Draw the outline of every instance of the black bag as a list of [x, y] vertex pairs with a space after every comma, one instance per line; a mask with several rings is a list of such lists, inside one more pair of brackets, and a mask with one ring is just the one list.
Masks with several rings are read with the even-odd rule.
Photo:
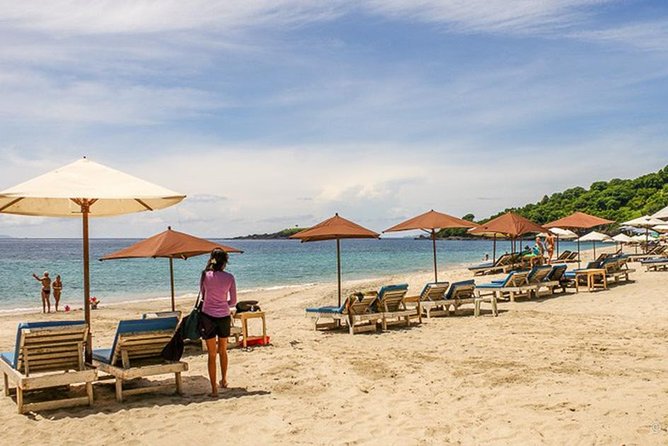
[[200, 333], [199, 329], [200, 323], [200, 313], [203, 305], [202, 284], [205, 273], [203, 271], [200, 281], [200, 290], [195, 304], [189, 315], [183, 320], [183, 325], [182, 336], [184, 339], [195, 340], [195, 341], [200, 339]]
[[241, 301], [237, 302], [236, 307], [236, 309], [237, 313], [248, 312], [254, 312], [261, 311], [261, 310], [258, 304], [258, 301], [254, 300], [244, 300], [246, 301]]
[[184, 347], [183, 329], [185, 320], [179, 324], [172, 338], [168, 343], [163, 349], [161, 353], [162, 358], [168, 361], [179, 361], [183, 355]]

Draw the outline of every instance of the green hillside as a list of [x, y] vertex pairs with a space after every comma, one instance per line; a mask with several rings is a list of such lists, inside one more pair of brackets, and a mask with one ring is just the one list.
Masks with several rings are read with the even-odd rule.
[[[546, 195], [538, 202], [515, 208], [506, 209], [479, 222], [487, 221], [509, 211], [513, 211], [538, 223], [543, 224], [566, 216], [576, 211], [583, 212], [619, 222], [626, 221], [640, 216], [654, 213], [668, 205], [668, 165], [657, 172], [644, 175], [634, 179], [621, 179], [617, 178], [607, 181], [599, 181], [592, 183], [588, 189], [578, 186], [550, 195]], [[466, 236], [466, 230], [441, 230], [438, 235], [442, 237], [453, 236]], [[470, 219], [473, 215], [469, 214], [465, 218]]]
[[544, 197], [540, 202], [526, 205], [522, 207], [507, 209], [489, 219], [511, 210], [541, 224], [561, 218], [577, 211], [583, 212], [619, 222], [654, 213], [668, 205], [668, 165], [657, 172], [644, 175], [634, 179], [622, 179], [616, 178], [609, 181], [599, 181], [592, 183], [588, 190], [582, 187], [576, 187]]

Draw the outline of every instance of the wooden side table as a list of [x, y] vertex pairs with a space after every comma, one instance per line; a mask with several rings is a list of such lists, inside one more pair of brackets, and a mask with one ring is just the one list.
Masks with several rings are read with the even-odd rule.
[[[604, 269], [592, 268], [590, 269], [583, 269], [575, 272], [575, 279], [576, 293], [579, 292], [579, 285], [581, 276], [586, 278], [588, 291], [591, 292], [597, 289], [607, 289], [607, 285], [606, 270]], [[597, 277], [601, 279], [600, 283], [596, 282]]]
[[[234, 319], [240, 320], [241, 324], [242, 336], [242, 344], [243, 348], [247, 348], [247, 341], [250, 340], [262, 339], [265, 345], [267, 341], [265, 313], [262, 311], [257, 311], [255, 312], [243, 312], [234, 314]], [[248, 336], [248, 320], [257, 318], [261, 319], [262, 323], [262, 336]]]

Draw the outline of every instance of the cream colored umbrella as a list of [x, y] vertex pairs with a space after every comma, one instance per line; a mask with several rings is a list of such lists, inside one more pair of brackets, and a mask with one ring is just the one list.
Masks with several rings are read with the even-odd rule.
[[665, 222], [659, 219], [652, 216], [647, 215], [622, 223], [623, 225], [630, 226], [638, 228], [645, 228], [645, 251], [648, 247], [649, 237], [649, 231], [653, 226], [664, 224]]
[[[89, 217], [113, 216], [143, 211], [152, 211], [168, 207], [178, 203], [184, 199], [184, 195], [83, 158], [72, 163], [0, 192], [0, 212], [19, 215], [81, 218], [83, 230], [83, 274], [85, 319], [90, 328], [90, 303], [89, 242], [88, 221]], [[92, 345], [89, 333], [86, 349], [88, 358], [92, 349]]]
[[601, 242], [611, 240], [611, 237], [606, 234], [601, 233], [596, 231], [592, 231], [587, 234], [579, 238], [578, 241], [582, 242], [591, 241], [593, 244], [593, 254], [596, 259], [596, 253], [595, 249], [596, 247], [595, 243], [599, 241]]
[[657, 225], [652, 228], [654, 230], [658, 232], [664, 233], [668, 233], [668, 224], [664, 224], [660, 225]]
[[651, 215], [652, 219], [653, 218], [664, 220], [668, 220], [668, 206], [666, 206], [666, 207]]

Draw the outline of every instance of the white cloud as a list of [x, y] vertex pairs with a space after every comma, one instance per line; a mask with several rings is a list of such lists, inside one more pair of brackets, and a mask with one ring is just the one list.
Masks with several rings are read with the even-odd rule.
[[656, 20], [637, 23], [629, 23], [607, 28], [574, 32], [570, 36], [576, 39], [585, 40], [618, 46], [623, 46], [629, 48], [636, 48], [647, 51], [655, 51], [664, 52], [668, 51], [668, 21], [664, 20]]

